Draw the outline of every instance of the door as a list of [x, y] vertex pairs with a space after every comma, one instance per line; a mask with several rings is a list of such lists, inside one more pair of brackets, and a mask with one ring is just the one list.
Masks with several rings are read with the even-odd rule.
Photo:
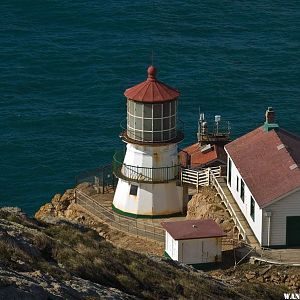
[[300, 246], [300, 216], [291, 216], [286, 218], [286, 245], [289, 247]]

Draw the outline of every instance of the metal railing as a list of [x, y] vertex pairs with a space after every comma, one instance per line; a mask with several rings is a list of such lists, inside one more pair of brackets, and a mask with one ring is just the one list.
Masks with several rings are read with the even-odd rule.
[[182, 168], [181, 171], [181, 182], [184, 183], [191, 184], [196, 186], [197, 192], [199, 192], [199, 187], [202, 186], [206, 186], [210, 185], [210, 178], [212, 173], [215, 177], [220, 177], [221, 173], [221, 167], [219, 166], [217, 167], [206, 168], [198, 170]]
[[109, 165], [102, 166], [98, 168], [93, 169], [82, 172], [75, 177], [75, 184], [76, 186], [80, 184], [81, 183], [91, 183], [94, 185], [95, 189], [104, 194], [105, 193], [115, 189], [118, 180], [113, 173], [112, 164], [107, 164]]
[[154, 225], [148, 222], [120, 215], [102, 205], [94, 199], [86, 194], [80, 190], [76, 189], [75, 192], [75, 202], [81, 206], [85, 209], [91, 214], [97, 218], [99, 218], [106, 223], [115, 228], [126, 233], [132, 234], [132, 235], [145, 237], [145, 238], [162, 242], [164, 241], [164, 231], [162, 227]]
[[116, 176], [120, 178], [137, 182], [150, 182], [152, 183], [167, 182], [178, 179], [180, 171], [180, 165], [177, 165], [165, 167], [154, 168], [129, 165], [123, 163], [125, 153], [120, 151], [115, 153], [113, 157], [113, 171]]
[[234, 222], [241, 234], [243, 238], [243, 240], [246, 240], [246, 232], [236, 214], [235, 211], [231, 205], [230, 202], [225, 194], [216, 177], [213, 173], [210, 173], [210, 181], [217, 191], [221, 199], [224, 203], [228, 209], [231, 216]]
[[[109, 209], [102, 205], [90, 196], [86, 194], [80, 190], [76, 189], [75, 192], [75, 202], [89, 212], [90, 214], [118, 230], [131, 235], [144, 237], [144, 238], [160, 242], [164, 242], [165, 236], [164, 229], [159, 225], [157, 226], [146, 221], [141, 220], [123, 216]], [[239, 241], [231, 237], [222, 237], [222, 247], [230, 248], [236, 248], [239, 243]]]

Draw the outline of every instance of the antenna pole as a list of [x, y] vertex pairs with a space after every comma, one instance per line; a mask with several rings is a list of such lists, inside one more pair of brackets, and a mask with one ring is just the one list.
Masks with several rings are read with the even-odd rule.
[[151, 62], [152, 67], [153, 66], [154, 60], [154, 52], [152, 48]]

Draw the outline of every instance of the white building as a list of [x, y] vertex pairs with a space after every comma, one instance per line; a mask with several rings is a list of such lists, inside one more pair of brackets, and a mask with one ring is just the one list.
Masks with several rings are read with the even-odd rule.
[[253, 231], [260, 245], [268, 247], [287, 247], [300, 246], [300, 137], [290, 133], [280, 128], [275, 122], [275, 114], [272, 108], [269, 108], [266, 113], [266, 121], [264, 125], [226, 145], [225, 149], [228, 155], [227, 184], [234, 198]]
[[207, 220], [191, 220], [168, 222], [160, 223], [165, 230], [165, 255], [173, 260], [192, 265], [197, 266], [205, 265], [213, 263], [221, 262], [222, 258], [222, 238], [225, 234], [218, 224], [209, 219]]
[[156, 79], [156, 70], [152, 65], [148, 69], [148, 76], [147, 80], [133, 87], [126, 90], [124, 94], [127, 99], [127, 123], [121, 135], [123, 141], [127, 144], [125, 158], [123, 153], [115, 153], [113, 164], [114, 173], [119, 179], [113, 202], [113, 209], [118, 212], [133, 217], [159, 217], [175, 215], [182, 212], [183, 206], [183, 188], [177, 184], [179, 178], [180, 166], [178, 158], [178, 150], [177, 143], [183, 139], [183, 134], [178, 125], [177, 114], [177, 108], [179, 92]]

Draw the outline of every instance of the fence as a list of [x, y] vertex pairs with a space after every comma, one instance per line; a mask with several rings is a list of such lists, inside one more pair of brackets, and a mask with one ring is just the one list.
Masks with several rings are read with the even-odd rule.
[[113, 227], [121, 231], [135, 235], [162, 242], [164, 241], [164, 231], [162, 227], [154, 225], [148, 222], [123, 216], [105, 207], [96, 201], [92, 198], [81, 191], [77, 189], [75, 192], [75, 202], [87, 210], [87, 211]]
[[210, 185], [210, 180], [211, 174], [215, 177], [220, 177], [221, 173], [221, 168], [219, 165], [218, 167], [214, 167], [198, 170], [181, 168], [181, 182], [191, 184], [196, 186], [197, 190], [197, 193], [199, 190], [199, 186], [206, 186]]
[[112, 164], [109, 164], [104, 166], [83, 172], [76, 176], [75, 179], [76, 186], [81, 183], [86, 182], [91, 183], [103, 194], [110, 191], [111, 189], [115, 189], [118, 180], [115, 176], [113, 172], [113, 168]]
[[123, 162], [124, 158], [124, 152], [120, 151], [116, 152], [113, 158], [113, 171], [115, 175], [119, 178], [123, 178], [129, 180], [137, 182], [150, 182], [152, 183], [167, 182], [178, 179], [180, 170], [180, 165], [174, 165], [176, 166], [154, 168], [146, 167], [142, 167], [124, 164]]

